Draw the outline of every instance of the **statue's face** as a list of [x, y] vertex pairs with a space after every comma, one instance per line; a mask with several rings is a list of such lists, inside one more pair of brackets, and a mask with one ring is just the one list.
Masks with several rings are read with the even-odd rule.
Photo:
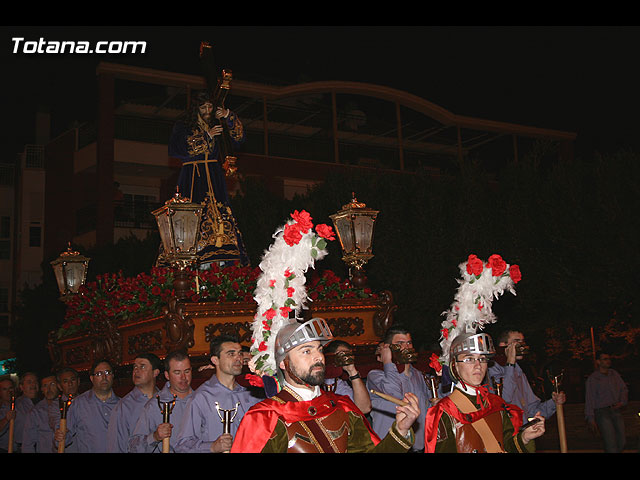
[[213, 104], [209, 102], [206, 102], [200, 106], [199, 109], [199, 113], [200, 115], [206, 122], [210, 122], [213, 110]]

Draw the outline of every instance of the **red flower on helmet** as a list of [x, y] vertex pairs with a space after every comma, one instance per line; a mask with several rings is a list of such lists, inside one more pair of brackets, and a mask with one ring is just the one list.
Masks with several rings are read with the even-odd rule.
[[483, 270], [483, 264], [482, 260], [472, 253], [468, 258], [466, 269], [468, 274], [473, 275], [481, 275]]
[[489, 257], [487, 264], [487, 267], [492, 269], [492, 276], [500, 276], [505, 272], [506, 268], [506, 263], [499, 254], [494, 254]]
[[304, 210], [299, 213], [296, 209], [291, 216], [296, 223], [301, 233], [306, 233], [313, 227], [312, 218], [309, 213]]
[[286, 243], [290, 246], [295, 245], [299, 243], [302, 237], [299, 227], [295, 224], [287, 224], [284, 229], [283, 237]]
[[333, 229], [329, 226], [325, 224], [320, 224], [316, 226], [316, 231], [320, 237], [324, 238], [331, 241], [335, 239], [335, 235]]

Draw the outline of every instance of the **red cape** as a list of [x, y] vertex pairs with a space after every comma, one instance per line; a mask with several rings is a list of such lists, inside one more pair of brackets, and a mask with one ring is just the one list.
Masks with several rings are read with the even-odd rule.
[[468, 414], [461, 413], [452, 400], [448, 397], [441, 399], [438, 403], [427, 410], [425, 425], [425, 453], [434, 453], [437, 439], [438, 425], [444, 410], [461, 423], [468, 424], [472, 423], [492, 413], [500, 411], [506, 411], [509, 415], [514, 428], [514, 436], [518, 433], [522, 423], [522, 410], [515, 405], [506, 403], [502, 398], [495, 394], [487, 393], [488, 405], [478, 411]]
[[261, 452], [275, 428], [279, 418], [288, 423], [300, 421], [306, 421], [327, 416], [339, 409], [361, 416], [371, 436], [372, 441], [377, 445], [381, 440], [375, 433], [359, 409], [348, 396], [339, 395], [329, 392], [323, 392], [321, 395], [310, 401], [305, 401], [280, 403], [273, 398], [268, 398], [251, 407], [243, 417], [234, 439], [231, 451], [233, 453], [257, 453]]

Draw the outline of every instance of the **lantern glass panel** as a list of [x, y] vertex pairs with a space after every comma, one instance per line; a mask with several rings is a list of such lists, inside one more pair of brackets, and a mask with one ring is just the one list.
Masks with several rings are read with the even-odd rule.
[[350, 219], [347, 217], [335, 218], [335, 223], [336, 227], [343, 250], [347, 253], [352, 253], [355, 248], [355, 241], [353, 235], [352, 227]]
[[169, 215], [165, 212], [163, 212], [156, 217], [164, 249], [165, 252], [173, 252], [173, 244], [171, 234], [171, 228], [169, 219]]
[[82, 262], [66, 262], [64, 267], [66, 275], [66, 285], [70, 293], [78, 293], [79, 289], [82, 284], [84, 280], [85, 266]]
[[370, 252], [373, 233], [374, 223], [373, 219], [369, 216], [359, 215], [355, 215], [353, 219], [354, 230], [356, 239], [356, 246], [359, 252]]
[[181, 211], [179, 210], [174, 212], [172, 219], [174, 240], [175, 244], [176, 253], [194, 253], [196, 249], [196, 244], [199, 222], [198, 223], [199, 217], [192, 211]]
[[53, 267], [55, 276], [58, 286], [60, 293], [64, 296], [66, 289], [66, 284], [63, 272], [63, 263], [61, 262], [53, 265]]

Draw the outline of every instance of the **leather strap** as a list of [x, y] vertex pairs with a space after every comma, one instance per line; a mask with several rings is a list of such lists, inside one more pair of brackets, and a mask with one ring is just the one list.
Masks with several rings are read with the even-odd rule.
[[[470, 424], [481, 437], [488, 453], [506, 453], [501, 445], [501, 443], [496, 438], [489, 426], [484, 418], [482, 418]], [[457, 389], [455, 389], [449, 396], [459, 410], [463, 413], [470, 413], [475, 412], [478, 410], [471, 400]]]

